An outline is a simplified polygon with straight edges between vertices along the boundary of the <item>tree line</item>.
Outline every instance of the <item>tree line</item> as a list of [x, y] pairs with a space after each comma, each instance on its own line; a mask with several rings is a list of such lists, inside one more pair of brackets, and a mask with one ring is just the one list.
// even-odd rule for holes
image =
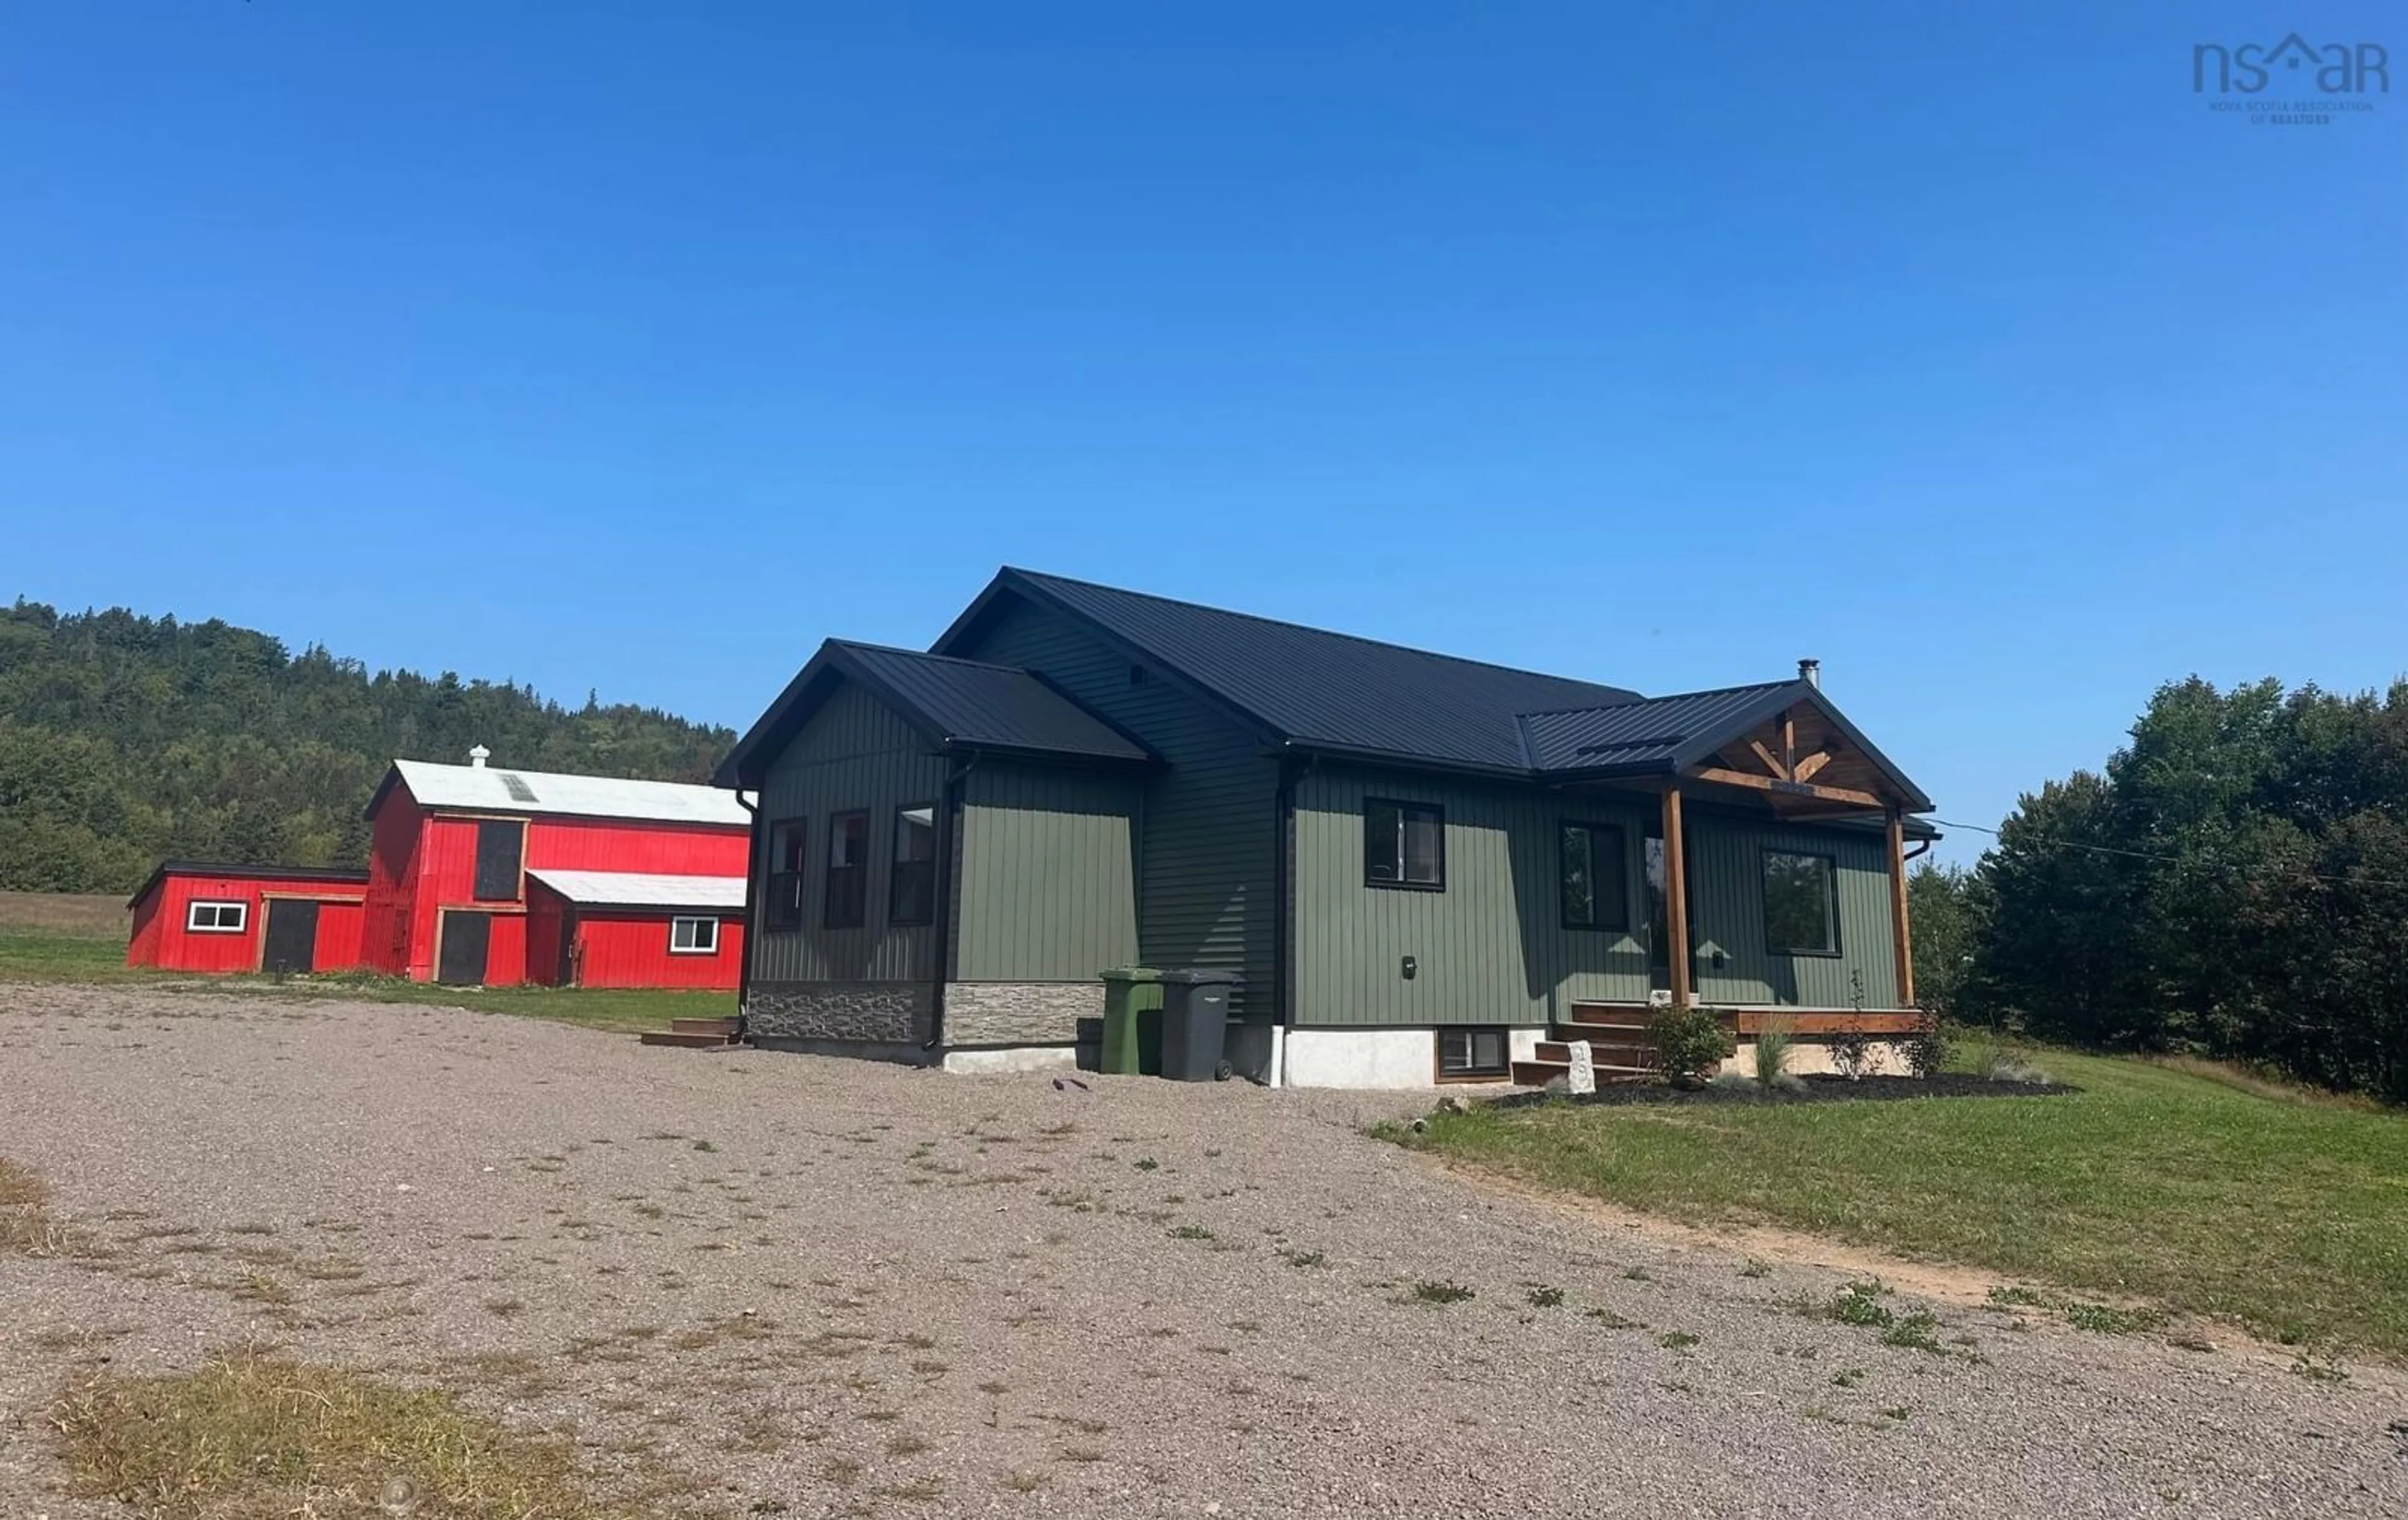
[[71, 614], [22, 599], [0, 612], [0, 889], [75, 892], [128, 892], [164, 857], [248, 865], [365, 866], [368, 846], [366, 801], [394, 757], [459, 762], [480, 742], [513, 767], [672, 781], [703, 782], [735, 739], [730, 730], [630, 705], [564, 707], [515, 683], [367, 668], [314, 645], [294, 655], [276, 638], [215, 620], [197, 623], [143, 616], [122, 609]]
[[2271, 1067], [2303, 1081], [2408, 1102], [2408, 680], [2380, 694], [2348, 695], [2267, 681], [2225, 690], [2196, 678], [2162, 686], [2101, 771], [2082, 770], [2025, 796], [1972, 868], [1923, 868], [1910, 882], [1918, 990], [1942, 1013], [2086, 1044], [2157, 1051], [2181, 1050]]

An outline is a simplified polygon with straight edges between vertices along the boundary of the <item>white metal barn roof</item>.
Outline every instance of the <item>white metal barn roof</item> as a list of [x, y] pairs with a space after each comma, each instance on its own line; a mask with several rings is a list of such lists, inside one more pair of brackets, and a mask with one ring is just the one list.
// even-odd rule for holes
[[396, 759], [393, 767], [414, 799], [425, 807], [521, 813], [545, 813], [736, 826], [748, 826], [751, 819], [735, 792], [711, 786], [508, 769], [496, 767], [455, 765]]
[[742, 910], [746, 884], [742, 877], [693, 876], [552, 868], [529, 869], [527, 875], [579, 905]]

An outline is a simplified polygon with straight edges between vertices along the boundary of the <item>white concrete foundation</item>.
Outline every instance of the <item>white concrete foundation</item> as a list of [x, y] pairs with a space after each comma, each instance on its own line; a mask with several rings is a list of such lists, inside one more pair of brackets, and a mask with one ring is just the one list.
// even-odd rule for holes
[[1040, 1046], [978, 1050], [947, 1051], [940, 1066], [945, 1072], [959, 1074], [1003, 1074], [1078, 1070], [1077, 1049], [1069, 1046]]
[[[1436, 1086], [1436, 1031], [1429, 1026], [1402, 1028], [1367, 1029], [1297, 1028], [1286, 1030], [1283, 1083], [1289, 1086], [1368, 1089], [1430, 1088]], [[1508, 1028], [1508, 1052], [1510, 1059], [1527, 1059], [1546, 1034], [1542, 1026]]]
[[[1796, 1037], [1784, 1058], [1784, 1072], [1795, 1076], [1835, 1074], [1838, 1070], [1831, 1058], [1828, 1040], [1822, 1037]], [[1911, 1069], [1899, 1046], [1895, 1041], [1878, 1040], [1870, 1042], [1869, 1075], [1907, 1075]], [[1754, 1077], [1755, 1040], [1739, 1040], [1734, 1055], [1727, 1059], [1719, 1070]]]

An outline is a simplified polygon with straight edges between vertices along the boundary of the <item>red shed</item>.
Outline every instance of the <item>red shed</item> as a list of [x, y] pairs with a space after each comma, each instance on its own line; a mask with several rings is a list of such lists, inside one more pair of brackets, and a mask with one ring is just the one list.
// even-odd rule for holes
[[746, 882], [741, 876], [717, 877], [549, 868], [528, 870], [526, 954], [529, 981], [586, 987], [667, 987], [732, 990], [740, 982]]
[[193, 971], [295, 973], [351, 968], [359, 965], [368, 872], [334, 868], [247, 867], [173, 861], [162, 864], [128, 901], [133, 916], [127, 964]]
[[[496, 985], [561, 976], [559, 941], [531, 945], [527, 877], [538, 870], [736, 880], [739, 893], [749, 860], [751, 815], [732, 792], [708, 786], [507, 769], [487, 766], [480, 747], [466, 767], [396, 760], [368, 805], [373, 830], [363, 955], [372, 969], [423, 981]], [[671, 981], [594, 982], [599, 966], [589, 968], [587, 985], [721, 985], [683, 980], [703, 970], [698, 956], [658, 963]]]

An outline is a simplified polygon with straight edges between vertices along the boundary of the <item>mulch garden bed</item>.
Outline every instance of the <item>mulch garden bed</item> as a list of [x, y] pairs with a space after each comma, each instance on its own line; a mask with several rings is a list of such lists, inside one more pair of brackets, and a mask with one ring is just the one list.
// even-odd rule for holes
[[1950, 1073], [1926, 1079], [1905, 1076], [1870, 1076], [1853, 1081], [1833, 1074], [1799, 1077], [1797, 1088], [1767, 1094], [1754, 1084], [1708, 1085], [1689, 1090], [1654, 1082], [1603, 1084], [1592, 1095], [1577, 1096], [1539, 1090], [1493, 1099], [1493, 1106], [1509, 1109], [1559, 1101], [1581, 1105], [1788, 1104], [1809, 1102], [1885, 1101], [1932, 1097], [2039, 1097], [2072, 1094], [2081, 1090], [2068, 1083], [2018, 1082]]

